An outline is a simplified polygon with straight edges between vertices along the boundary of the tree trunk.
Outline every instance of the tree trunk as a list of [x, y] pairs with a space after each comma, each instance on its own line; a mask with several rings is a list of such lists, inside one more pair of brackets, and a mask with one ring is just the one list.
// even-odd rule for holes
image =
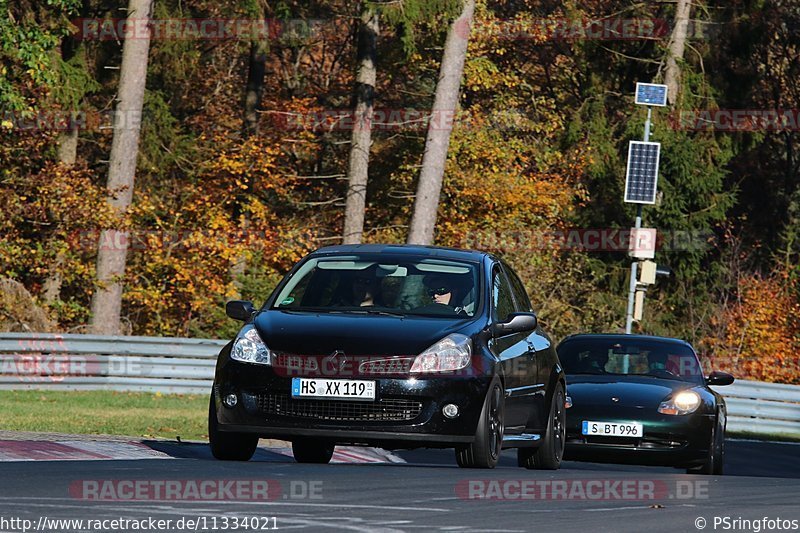
[[[132, 37], [124, 39], [122, 60], [116, 110], [114, 120], [114, 133], [111, 150], [107, 185], [110, 204], [118, 216], [119, 225], [124, 227], [123, 216], [132, 200], [137, 158], [149, 49], [149, 32], [143, 31], [149, 20], [152, 0], [129, 0], [127, 33]], [[101, 232], [98, 247], [97, 272], [97, 284], [92, 301], [92, 317], [90, 325], [93, 333], [111, 335], [119, 334], [123, 285], [122, 280], [125, 270], [129, 236], [128, 230], [108, 228]]]
[[683, 60], [686, 41], [691, 10], [691, 0], [678, 0], [677, 3], [673, 29], [666, 61], [665, 83], [668, 87], [668, 100], [670, 104], [675, 104], [680, 90], [680, 82], [681, 72], [679, 62]]
[[[265, 39], [255, 41], [251, 44], [248, 65], [248, 73], [245, 91], [242, 136], [244, 140], [259, 133], [259, 118], [258, 113], [261, 106], [266, 72], [266, 64], [269, 51], [269, 42]], [[253, 183], [249, 181], [245, 190], [238, 196], [233, 208], [233, 216], [236, 221], [241, 220], [242, 231], [247, 232], [250, 225], [249, 215], [243, 212], [242, 207], [248, 196], [252, 193]], [[247, 269], [247, 256], [243, 252], [234, 259], [230, 269], [231, 280], [237, 292], [237, 297], [241, 297], [242, 286], [241, 279]]]
[[[58, 159], [61, 164], [67, 167], [71, 167], [75, 164], [77, 157], [78, 135], [79, 133], [77, 121], [70, 120], [69, 128], [59, 133], [57, 141]], [[78, 44], [72, 35], [68, 35], [61, 38], [60, 53], [62, 61], [67, 62], [74, 58], [78, 50]], [[70, 106], [67, 110], [74, 113], [79, 109], [73, 109], [72, 106], [80, 107], [79, 102], [70, 102]], [[84, 4], [81, 11], [85, 8]]]
[[469, 36], [469, 30], [475, 6], [475, 0], [464, 0], [462, 12], [449, 29], [445, 45], [435, 96], [433, 110], [428, 129], [426, 143], [407, 242], [411, 244], [420, 244], [429, 245], [433, 243], [439, 200], [454, 117], [458, 105], [459, 93]]
[[67, 167], [73, 167], [77, 158], [78, 136], [79, 131], [77, 124], [72, 123], [69, 130], [62, 132], [58, 135], [58, 159], [61, 164]]
[[377, 36], [379, 32], [379, 14], [365, 3], [358, 35], [357, 54], [358, 70], [354, 98], [354, 112], [349, 159], [348, 180], [343, 238], [344, 244], [357, 244], [361, 242], [363, 233], [365, 213], [365, 201], [368, 178], [368, 169], [372, 127], [374, 94], [376, 79]]
[[50, 267], [48, 275], [44, 282], [42, 292], [44, 302], [50, 306], [60, 299], [60, 293], [63, 282], [61, 271], [66, 260], [66, 254], [64, 250], [59, 250], [53, 262]]
[[[75, 121], [71, 121], [68, 129], [59, 133], [57, 140], [57, 152], [58, 162], [67, 169], [72, 167], [76, 164], [79, 133], [78, 125]], [[47, 277], [44, 282], [42, 293], [44, 301], [47, 305], [51, 305], [60, 299], [60, 293], [63, 282], [61, 270], [65, 261], [65, 254], [64, 250], [59, 250], [53, 262], [50, 266]], [[73, 37], [69, 36], [62, 39], [62, 59], [66, 61], [74, 55]]]
[[243, 135], [245, 138], [258, 133], [258, 111], [261, 104], [264, 86], [264, 81], [266, 70], [266, 64], [269, 47], [268, 41], [264, 40], [257, 40], [252, 43], [250, 48], [248, 74], [244, 104], [244, 114]]

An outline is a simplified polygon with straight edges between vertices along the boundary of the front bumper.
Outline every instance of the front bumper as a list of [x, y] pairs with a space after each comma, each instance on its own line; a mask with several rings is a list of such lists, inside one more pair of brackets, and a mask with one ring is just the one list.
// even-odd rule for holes
[[[700, 465], [708, 458], [712, 429], [715, 423], [715, 415], [696, 413], [684, 416], [654, 415], [647, 418], [631, 416], [598, 417], [598, 414], [585, 415], [568, 412], [566, 443], [564, 459], [569, 460], [662, 466], [690, 467]], [[643, 438], [629, 438], [586, 436], [581, 434], [581, 424], [583, 420], [618, 422], [626, 422], [635, 421], [643, 424]]]
[[[346, 379], [373, 379], [376, 383], [376, 401], [361, 401], [326, 399], [296, 399], [291, 397], [292, 376], [280, 375], [272, 367], [236, 362], [229, 359], [217, 368], [214, 391], [219, 431], [255, 433], [264, 438], [290, 440], [300, 437], [320, 438], [340, 444], [362, 444], [389, 448], [444, 447], [467, 444], [473, 441], [484, 400], [491, 378], [487, 376], [457, 376], [447, 375], [419, 378], [392, 377], [350, 378]], [[459, 417], [451, 419], [442, 415], [442, 407], [450, 402], [459, 406]], [[233, 409], [222, 404], [222, 398], [234, 393], [239, 401]]]

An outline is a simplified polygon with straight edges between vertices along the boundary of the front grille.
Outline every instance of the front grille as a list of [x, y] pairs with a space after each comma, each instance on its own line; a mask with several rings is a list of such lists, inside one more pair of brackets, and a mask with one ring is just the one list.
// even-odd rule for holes
[[607, 436], [585, 436], [580, 439], [572, 439], [576, 442], [584, 441], [588, 444], [594, 444], [611, 445], [623, 447], [632, 447], [658, 449], [671, 449], [678, 448], [686, 444], [684, 443], [666, 439], [662, 439], [651, 437], [638, 438], [636, 439]]
[[599, 444], [620, 446], [629, 447], [634, 447], [638, 446], [641, 440], [640, 438], [628, 438], [612, 436], [586, 436], [585, 438], [587, 443], [592, 444]]
[[384, 398], [374, 402], [343, 401], [331, 400], [303, 399], [295, 399], [285, 394], [264, 394], [258, 396], [258, 408], [263, 414], [303, 418], [328, 421], [362, 421], [366, 422], [381, 421], [407, 421], [416, 418], [422, 410], [422, 402], [418, 401], [403, 399]]

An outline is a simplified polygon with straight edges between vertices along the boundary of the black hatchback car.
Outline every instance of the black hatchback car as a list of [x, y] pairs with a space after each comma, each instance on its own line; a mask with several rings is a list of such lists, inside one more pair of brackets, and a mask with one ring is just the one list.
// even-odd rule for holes
[[722, 474], [724, 462], [724, 438], [726, 422], [726, 406], [723, 397], [707, 385], [728, 385], [734, 381], [733, 376], [722, 372], [711, 372], [708, 377], [704, 376], [700, 362], [691, 344], [679, 339], [638, 335], [600, 334], [581, 334], [568, 337], [559, 344], [558, 353], [567, 374], [568, 386], [567, 432], [566, 455], [568, 459], [626, 463], [638, 463], [686, 468], [689, 473]]
[[345, 245], [319, 249], [299, 262], [257, 311], [250, 302], [232, 301], [225, 306], [228, 316], [245, 322], [237, 337], [220, 352], [209, 409], [209, 437], [213, 455], [218, 459], [249, 460], [260, 437], [290, 440], [298, 462], [328, 463], [337, 444], [377, 446], [392, 449], [424, 447], [455, 448], [457, 463], [463, 467], [494, 468], [502, 448], [517, 448], [520, 467], [558, 469], [564, 449], [565, 381], [553, 344], [539, 326], [525, 290], [517, 275], [501, 260], [487, 253], [444, 248], [396, 245]]

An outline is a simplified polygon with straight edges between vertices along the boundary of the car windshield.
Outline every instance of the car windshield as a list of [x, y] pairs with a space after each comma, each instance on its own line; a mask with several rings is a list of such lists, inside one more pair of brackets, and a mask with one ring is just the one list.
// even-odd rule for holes
[[276, 297], [271, 309], [335, 313], [401, 315], [415, 315], [437, 317], [473, 317], [480, 304], [478, 285], [478, 264], [431, 258], [389, 257], [363, 254], [365, 255], [328, 256], [309, 259], [295, 272]]
[[558, 355], [567, 375], [586, 374], [634, 375], [680, 380], [695, 383], [703, 383], [703, 375], [701, 365], [694, 351], [686, 345], [678, 343], [653, 340], [627, 340], [595, 338], [597, 339], [576, 339], [564, 341], [558, 348]]

